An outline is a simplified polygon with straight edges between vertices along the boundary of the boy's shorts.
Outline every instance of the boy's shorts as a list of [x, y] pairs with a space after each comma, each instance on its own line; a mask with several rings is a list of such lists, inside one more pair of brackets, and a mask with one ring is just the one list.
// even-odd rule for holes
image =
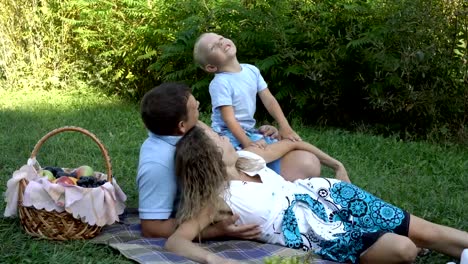
[[[274, 138], [265, 136], [256, 129], [247, 129], [249, 130], [244, 130], [249, 139], [253, 141], [253, 142], [258, 141], [262, 139], [264, 139], [267, 144], [271, 144], [277, 142], [278, 140]], [[231, 143], [234, 147], [237, 150], [241, 150], [242, 148], [241, 144], [229, 130], [226, 129], [219, 132], [215, 130], [219, 135], [228, 137]], [[275, 171], [276, 173], [281, 175], [280, 172], [281, 172], [281, 168], [280, 164], [281, 158], [266, 164], [269, 168]]]

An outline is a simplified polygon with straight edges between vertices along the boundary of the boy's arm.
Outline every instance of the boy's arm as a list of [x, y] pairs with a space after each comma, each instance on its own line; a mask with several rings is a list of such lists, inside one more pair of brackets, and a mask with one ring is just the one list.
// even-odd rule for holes
[[221, 115], [228, 128], [235, 137], [240, 142], [243, 147], [244, 148], [249, 146], [253, 143], [252, 142], [245, 133], [243, 129], [238, 122], [235, 117], [234, 110], [232, 106], [224, 105], [226, 106], [221, 106], [220, 109]]
[[271, 116], [278, 122], [279, 128], [279, 134], [282, 139], [289, 139], [294, 141], [301, 140], [300, 136], [291, 128], [279, 104], [275, 98], [271, 93], [267, 87], [258, 93], [258, 94], [263, 104]]

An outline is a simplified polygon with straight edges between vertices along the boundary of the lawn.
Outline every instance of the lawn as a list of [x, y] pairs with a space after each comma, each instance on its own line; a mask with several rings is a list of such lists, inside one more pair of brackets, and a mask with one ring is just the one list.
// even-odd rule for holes
[[[295, 128], [304, 139], [312, 143], [344, 163], [353, 183], [390, 202], [428, 220], [462, 229], [468, 231], [468, 149], [462, 146], [429, 144], [425, 142], [404, 142], [395, 137], [387, 138], [327, 128], [307, 127], [294, 123]], [[112, 160], [113, 174], [128, 196], [127, 207], [137, 207], [137, 195], [135, 179], [139, 148], [147, 134], [139, 117], [138, 105], [122, 101], [117, 98], [106, 96], [90, 89], [84, 89], [80, 91], [68, 92], [55, 90], [49, 91], [23, 91], [15, 92], [0, 90], [0, 193], [6, 191], [6, 183], [14, 171], [26, 163], [34, 146], [41, 137], [55, 128], [72, 125], [82, 127], [94, 133], [106, 147]], [[18, 219], [10, 219], [0, 218], [0, 263], [133, 263], [109, 248], [81, 241], [67, 242], [55, 242], [32, 239], [22, 231]], [[72, 167], [86, 164], [104, 172], [104, 161], [98, 147], [87, 137], [75, 132], [65, 132], [52, 137], [40, 148], [37, 158], [41, 165]], [[453, 259], [432, 252], [429, 256], [418, 259], [418, 263], [445, 263]], [[332, 176], [331, 171], [325, 169], [322, 174]], [[0, 206], [3, 213], [6, 203], [2, 200]]]

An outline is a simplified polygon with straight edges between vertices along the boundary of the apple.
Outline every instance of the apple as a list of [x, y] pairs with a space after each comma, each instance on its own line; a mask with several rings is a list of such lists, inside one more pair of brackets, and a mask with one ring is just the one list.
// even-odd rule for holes
[[83, 165], [74, 170], [74, 171], [76, 174], [76, 178], [78, 178], [78, 179], [83, 176], [93, 176], [94, 174], [94, 170], [90, 166], [84, 165]]
[[48, 170], [41, 170], [39, 174], [44, 177], [48, 177], [46, 178], [50, 181], [54, 181], [55, 179], [55, 178], [52, 172]]
[[72, 177], [64, 176], [62, 176], [53, 181], [53, 183], [55, 183], [63, 185], [76, 185], [77, 179]]

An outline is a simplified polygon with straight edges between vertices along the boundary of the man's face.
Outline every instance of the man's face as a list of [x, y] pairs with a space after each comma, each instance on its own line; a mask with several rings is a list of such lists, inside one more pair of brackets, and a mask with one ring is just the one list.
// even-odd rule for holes
[[187, 132], [197, 124], [199, 116], [199, 103], [192, 94], [190, 96], [187, 102], [187, 116], [186, 120], [183, 121], [183, 131], [181, 131], [185, 134]]
[[223, 66], [227, 62], [236, 57], [236, 47], [234, 43], [229, 39], [217, 34], [213, 33], [206, 33], [200, 40], [200, 50], [208, 63], [213, 65], [217, 67]]

